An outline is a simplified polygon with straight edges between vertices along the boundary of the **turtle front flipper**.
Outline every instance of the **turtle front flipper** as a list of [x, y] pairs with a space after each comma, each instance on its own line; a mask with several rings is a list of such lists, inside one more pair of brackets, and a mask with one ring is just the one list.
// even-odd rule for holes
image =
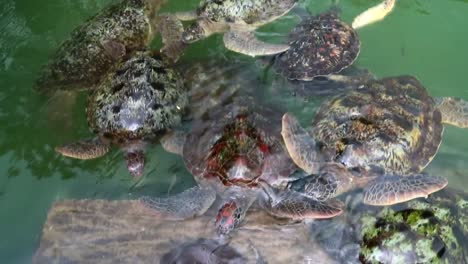
[[266, 184], [261, 184], [268, 198], [263, 201], [262, 206], [272, 215], [282, 218], [287, 218], [295, 220], [314, 219], [320, 219], [331, 218], [340, 214], [343, 212], [343, 203], [336, 199], [332, 199], [321, 201], [313, 198], [302, 193], [291, 190], [283, 190], [279, 191], [275, 190]]
[[161, 34], [163, 46], [160, 50], [164, 55], [173, 61], [177, 61], [180, 56], [187, 45], [182, 39], [182, 35], [184, 31], [182, 23], [177, 17], [171, 14], [161, 14], [158, 18], [156, 23], [159, 30]]
[[312, 174], [317, 172], [321, 165], [321, 160], [320, 155], [316, 147], [316, 143], [315, 142], [305, 129], [301, 127], [297, 119], [290, 113], [283, 114], [282, 123], [282, 129], [281, 134], [282, 136], [289, 154], [293, 161], [302, 169], [309, 174]]
[[198, 16], [196, 12], [194, 11], [182, 11], [178, 12], [175, 12], [174, 14], [177, 19], [184, 21], [189, 21], [197, 19]]
[[442, 121], [443, 123], [452, 125], [463, 128], [468, 128], [468, 102], [463, 100], [463, 99], [451, 97], [442, 97], [440, 98], [435, 98], [435, 100], [437, 107], [440, 111], [442, 115]]
[[171, 131], [164, 135], [160, 140], [160, 142], [163, 148], [167, 151], [175, 154], [182, 155], [183, 153], [183, 149], [186, 139], [187, 135], [185, 132], [179, 131]]
[[386, 175], [379, 177], [367, 185], [364, 189], [364, 195], [363, 202], [371, 205], [382, 206], [395, 204], [408, 201], [420, 197], [426, 197], [430, 194], [444, 188], [448, 183], [446, 179], [439, 177], [423, 175], [424, 174], [419, 174], [410, 176], [392, 175]]
[[100, 157], [105, 155], [110, 149], [110, 145], [97, 138], [84, 140], [56, 147], [55, 151], [63, 155], [64, 156], [73, 158], [86, 160], [87, 159], [92, 159]]
[[271, 55], [281, 53], [289, 49], [290, 47], [284, 44], [272, 44], [261, 41], [256, 38], [252, 32], [244, 32], [230, 31], [225, 33], [223, 38], [224, 42], [226, 48], [233, 51], [254, 57], [257, 56]]
[[377, 5], [368, 9], [360, 14], [353, 20], [352, 25], [353, 28], [356, 29], [363, 27], [381, 20], [383, 19], [393, 10], [395, 3], [396, 0], [384, 0], [384, 1]]
[[216, 193], [212, 188], [195, 186], [183, 192], [173, 196], [165, 198], [158, 198], [146, 196], [140, 198], [139, 200], [142, 206], [156, 216], [168, 219], [179, 220], [185, 219], [201, 215], [212, 205], [216, 198]]

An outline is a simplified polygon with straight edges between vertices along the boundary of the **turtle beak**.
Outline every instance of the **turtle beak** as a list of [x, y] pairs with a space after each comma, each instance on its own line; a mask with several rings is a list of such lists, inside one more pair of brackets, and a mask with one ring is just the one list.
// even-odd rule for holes
[[134, 152], [127, 152], [126, 156], [125, 157], [129, 173], [135, 178], [139, 178], [143, 173], [144, 167], [144, 152], [142, 151], [136, 151]]

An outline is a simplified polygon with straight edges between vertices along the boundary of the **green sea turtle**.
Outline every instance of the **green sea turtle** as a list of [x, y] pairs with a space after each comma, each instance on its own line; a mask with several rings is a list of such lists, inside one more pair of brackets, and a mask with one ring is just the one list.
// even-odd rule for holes
[[63, 42], [42, 71], [40, 76], [35, 85], [35, 89], [41, 92], [50, 93], [58, 89], [67, 90], [81, 90], [94, 88], [114, 65], [125, 57], [130, 57], [133, 52], [146, 49], [157, 32], [169, 34], [176, 27], [168, 22], [174, 21], [167, 18], [162, 19], [155, 14], [166, 0], [124, 0], [106, 8], [86, 21], [84, 24], [73, 30], [69, 38]]
[[280, 112], [268, 107], [263, 107], [248, 98], [240, 97], [230, 103], [212, 110], [201, 119], [195, 121], [190, 132], [184, 140], [179, 139], [170, 141], [183, 146], [171, 148], [178, 150], [183, 157], [185, 165], [197, 181], [198, 185], [172, 197], [164, 198], [142, 197], [141, 201], [144, 206], [152, 211], [158, 216], [179, 219], [187, 218], [203, 214], [216, 200], [216, 196], [220, 196], [222, 202], [215, 221], [217, 230], [220, 235], [228, 234], [232, 230], [237, 227], [244, 217], [247, 210], [256, 200], [263, 209], [275, 216], [297, 220], [308, 218], [329, 218], [341, 213], [340, 202], [332, 199], [325, 201], [319, 201], [300, 193], [283, 188], [287, 182], [291, 180], [290, 176], [297, 168], [289, 157], [281, 140], [280, 131], [281, 127], [280, 123], [281, 117]]
[[364, 203], [374, 205], [389, 205], [406, 201], [419, 197], [425, 197], [447, 186], [447, 180], [440, 177], [426, 175], [420, 173], [436, 154], [442, 139], [443, 123], [464, 127], [468, 127], [468, 103], [460, 99], [448, 98], [432, 98], [416, 78], [409, 76], [397, 76], [369, 82], [357, 89], [351, 90], [330, 100], [322, 105], [315, 118], [310, 131], [306, 131], [290, 113], [283, 115], [281, 132], [290, 156], [298, 166], [311, 175], [291, 184], [292, 189], [305, 192], [315, 198], [325, 200], [354, 188], [364, 187]]
[[247, 259], [233, 248], [219, 240], [201, 238], [194, 241], [186, 242], [178, 245], [169, 252], [162, 256], [160, 260], [160, 264], [175, 264], [173, 263], [181, 264], [204, 263], [231, 264], [240, 264], [247, 263]]
[[182, 12], [174, 14], [181, 20], [197, 20], [182, 33], [182, 40], [186, 43], [192, 43], [215, 33], [220, 33], [224, 32], [223, 40], [226, 47], [231, 50], [251, 56], [268, 55], [279, 53], [288, 49], [289, 45], [277, 44], [269, 44], [255, 38], [254, 34], [252, 33], [255, 29], [280, 17], [287, 13], [295, 4], [297, 0], [246, 0], [242, 1], [236, 0], [202, 0], [199, 5], [196, 11]]
[[58, 147], [55, 150], [65, 156], [81, 159], [92, 159], [105, 155], [109, 150], [111, 144], [115, 144], [125, 151], [125, 157], [130, 174], [134, 176], [140, 176], [143, 172], [145, 144], [156, 138], [167, 130], [180, 123], [184, 108], [188, 103], [188, 95], [181, 77], [177, 71], [169, 67], [159, 55], [153, 55], [146, 52], [138, 52], [134, 56], [118, 65], [106, 75], [98, 87], [92, 91], [88, 98], [88, 105], [86, 109], [88, 123], [92, 131], [98, 135], [96, 139], [84, 140]]
[[288, 37], [290, 49], [274, 57], [273, 64], [274, 70], [287, 78], [293, 80], [300, 80], [309, 81], [318, 76], [324, 76], [337, 73], [351, 65], [357, 59], [360, 49], [360, 42], [358, 34], [355, 30], [357, 26], [362, 27], [376, 21], [376, 17], [385, 17], [394, 7], [395, 0], [385, 0], [382, 4], [367, 10], [356, 18], [358, 22], [350, 26], [339, 18], [338, 8], [333, 8], [329, 11], [312, 17], [308, 14], [301, 14], [302, 20], [291, 32]]
[[346, 212], [337, 217], [321, 221], [316, 221], [311, 224], [312, 239], [322, 246], [324, 250], [337, 259], [341, 263], [468, 263], [468, 193], [451, 188], [446, 188], [431, 195], [426, 199], [415, 199], [408, 202], [386, 207], [373, 207], [360, 203], [360, 194], [352, 195], [347, 199]]

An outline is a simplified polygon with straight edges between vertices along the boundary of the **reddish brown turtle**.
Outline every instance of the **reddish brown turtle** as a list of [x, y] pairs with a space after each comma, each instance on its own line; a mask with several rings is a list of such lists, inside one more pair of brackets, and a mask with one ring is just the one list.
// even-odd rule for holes
[[308, 14], [301, 14], [302, 20], [290, 33], [288, 39], [290, 48], [283, 53], [277, 55], [274, 60], [273, 67], [277, 72], [289, 79], [294, 80], [298, 80], [309, 81], [318, 76], [325, 76], [337, 73], [351, 65], [355, 61], [359, 54], [360, 50], [360, 42], [358, 34], [355, 30], [356, 27], [362, 27], [379, 20], [375, 18], [383, 18], [393, 9], [395, 0], [385, 0], [382, 4], [367, 10], [357, 17], [352, 26], [348, 24], [339, 18], [338, 8], [333, 8], [329, 11], [312, 17]]
[[172, 149], [182, 149], [182, 155], [186, 166], [196, 179], [198, 186], [194, 187], [172, 197], [164, 198], [143, 197], [141, 201], [143, 205], [153, 210], [156, 214], [170, 218], [183, 219], [203, 214], [214, 202], [217, 196], [221, 197], [221, 206], [215, 221], [218, 234], [226, 234], [239, 225], [249, 207], [256, 201], [264, 209], [275, 216], [299, 220], [307, 218], [329, 218], [341, 213], [340, 203], [335, 200], [319, 201], [301, 193], [284, 188], [291, 178], [289, 177], [297, 168], [289, 157], [282, 142], [280, 133], [281, 125], [281, 116], [279, 112], [272, 109], [256, 105], [248, 99], [242, 98], [208, 113], [203, 120], [195, 121], [192, 130], [184, 140], [179, 139], [171, 141], [178, 145], [183, 143], [183, 147], [172, 147]]

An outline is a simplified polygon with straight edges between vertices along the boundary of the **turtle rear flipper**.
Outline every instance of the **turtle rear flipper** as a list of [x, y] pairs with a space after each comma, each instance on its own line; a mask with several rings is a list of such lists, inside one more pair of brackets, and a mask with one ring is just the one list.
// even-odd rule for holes
[[457, 126], [463, 128], [468, 128], [468, 102], [463, 100], [459, 98], [449, 97], [443, 97], [439, 98], [435, 98], [436, 103], [438, 108], [442, 114], [442, 122], [446, 124]]
[[285, 143], [287, 149], [292, 160], [302, 169], [309, 174], [312, 174], [317, 172], [321, 164], [318, 150], [316, 148], [316, 144], [315, 142], [305, 129], [301, 127], [297, 119], [290, 113], [283, 114], [282, 123], [282, 127], [281, 134]]
[[163, 198], [158, 198], [145, 196], [140, 198], [139, 201], [144, 208], [148, 209], [155, 215], [159, 217], [176, 220], [187, 219], [193, 217], [202, 215], [212, 205], [216, 198], [216, 193], [212, 188], [195, 186], [178, 194], [171, 197]]
[[88, 139], [56, 147], [55, 151], [63, 155], [64, 156], [73, 158], [86, 160], [87, 159], [92, 159], [100, 157], [105, 155], [110, 149], [110, 145], [97, 138], [93, 139]]
[[368, 9], [360, 14], [353, 20], [352, 25], [353, 28], [356, 29], [363, 27], [381, 20], [383, 19], [393, 10], [395, 3], [396, 0], [385, 0], [379, 4]]
[[256, 38], [252, 32], [245, 32], [229, 31], [224, 34], [223, 40], [225, 45], [227, 49], [240, 53], [254, 57], [257, 56], [271, 55], [280, 53], [285, 51], [289, 49], [289, 46], [284, 44], [272, 44], [261, 41]]
[[378, 178], [367, 185], [364, 189], [364, 196], [363, 201], [367, 204], [381, 206], [390, 205], [408, 201], [420, 197], [426, 197], [430, 194], [444, 188], [448, 183], [446, 179], [440, 177], [423, 175], [424, 174], [419, 174], [410, 176], [392, 175], [386, 175]]

